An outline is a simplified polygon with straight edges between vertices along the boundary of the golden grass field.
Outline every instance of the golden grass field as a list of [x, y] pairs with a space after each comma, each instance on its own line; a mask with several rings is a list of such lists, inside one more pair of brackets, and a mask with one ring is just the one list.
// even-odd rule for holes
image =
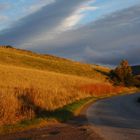
[[107, 68], [94, 65], [85, 64], [77, 62], [76, 62], [62, 58], [56, 57], [57, 56], [46, 55], [42, 55], [38, 54], [28, 51], [16, 49], [6, 48], [0, 48], [0, 64], [9, 65], [15, 65], [20, 67], [37, 69], [42, 70], [46, 70], [53, 71], [59, 73], [74, 75], [83, 76], [91, 78], [95, 78], [99, 77], [100, 79], [105, 77], [97, 70], [109, 71], [109, 69]]
[[[125, 89], [122, 87], [113, 87], [106, 78], [107, 78], [106, 74], [110, 70], [104, 67], [87, 65], [51, 56], [46, 56], [35, 54], [28, 52], [14, 49], [10, 49], [0, 48], [0, 124], [8, 124], [15, 123], [24, 119], [30, 119], [35, 117], [37, 111], [39, 114], [39, 109], [47, 110], [51, 111], [78, 100], [81, 99], [92, 96], [100, 96], [112, 94], [117, 92], [118, 93], [123, 91]], [[46, 64], [50, 64], [49, 66]]]

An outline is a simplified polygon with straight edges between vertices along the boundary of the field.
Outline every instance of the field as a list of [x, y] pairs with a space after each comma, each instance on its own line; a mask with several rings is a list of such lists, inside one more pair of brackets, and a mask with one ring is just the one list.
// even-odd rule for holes
[[81, 76], [92, 78], [97, 78], [101, 79], [102, 77], [104, 80], [105, 76], [103, 76], [102, 72], [106, 72], [105, 73], [109, 71], [109, 69], [105, 67], [102, 67], [94, 65], [85, 64], [77, 62], [76, 62], [62, 58], [56, 57], [57, 56], [46, 55], [42, 55], [34, 53], [33, 52], [11, 48], [0, 48], [0, 64], [16, 66], [27, 68], [31, 68], [41, 70], [53, 71], [54, 72], [66, 74], [72, 75]]
[[57, 109], [61, 108], [66, 105], [70, 104], [81, 99], [84, 99], [88, 97], [97, 97], [104, 96], [117, 93], [121, 93], [126, 88], [120, 87], [116, 87], [112, 86], [109, 82], [107, 78], [107, 74], [109, 71], [109, 69], [103, 67], [79, 63], [64, 59], [59, 58], [52, 56], [35, 54], [31, 52], [13, 49], [0, 48], [0, 124], [2, 125], [7, 124], [11, 124], [16, 123], [22, 120], [35, 118], [40, 116], [44, 111], [53, 111]]

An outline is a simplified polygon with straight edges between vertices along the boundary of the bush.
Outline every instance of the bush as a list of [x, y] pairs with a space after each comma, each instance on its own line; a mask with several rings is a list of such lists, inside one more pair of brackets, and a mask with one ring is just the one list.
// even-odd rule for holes
[[139, 87], [140, 87], [140, 77], [135, 76], [134, 78], [133, 76], [133, 81], [132, 82], [134, 86]]
[[110, 73], [111, 78], [116, 85], [118, 85], [131, 86], [132, 85], [133, 77], [131, 65], [130, 67], [127, 60], [123, 60], [119, 65], [120, 66], [117, 66], [114, 70], [113, 69]]
[[80, 89], [81, 90], [85, 92], [91, 94], [89, 95], [99, 97], [103, 96], [115, 94], [118, 93], [116, 94], [123, 92], [124, 88], [120, 86], [114, 86], [110, 84], [100, 83], [96, 83], [94, 84], [89, 84], [81, 86]]
[[9, 45], [4, 45], [0, 46], [2, 48], [15, 48], [13, 46]]

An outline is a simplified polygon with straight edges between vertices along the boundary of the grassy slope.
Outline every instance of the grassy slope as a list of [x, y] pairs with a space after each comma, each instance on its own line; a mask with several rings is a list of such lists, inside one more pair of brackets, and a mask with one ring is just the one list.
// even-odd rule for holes
[[[103, 67], [92, 65], [84, 64], [53, 56], [47, 55], [42, 55], [34, 53], [29, 51], [21, 50], [13, 48], [2, 48], [1, 46], [0, 51], [0, 90], [1, 88], [0, 95], [0, 106], [3, 110], [1, 111], [0, 116], [2, 115], [5, 121], [6, 122], [10, 121], [10, 119], [5, 116], [10, 116], [10, 112], [14, 112], [11, 117], [11, 122], [14, 120], [19, 121], [14, 119], [17, 111], [18, 110], [20, 118], [19, 116], [18, 118], [20, 121], [21, 117], [33, 118], [31, 117], [35, 115], [29, 112], [37, 112], [33, 109], [39, 107], [48, 110], [53, 110], [73, 102], [77, 100], [85, 98], [90, 96], [90, 93], [86, 93], [85, 91], [78, 90], [81, 86], [93, 83], [102, 83], [107, 80], [105, 74], [110, 70]], [[23, 111], [23, 109], [19, 111], [19, 106], [25, 110]], [[30, 110], [26, 109], [30, 107]], [[24, 113], [26, 115], [20, 115]]]
[[[0, 124], [10, 124], [20, 122], [21, 120], [39, 118], [46, 112], [51, 111], [52, 113], [54, 109], [58, 109], [51, 115], [53, 116], [48, 116], [48, 112], [45, 117], [49, 118], [53, 117], [59, 120], [65, 120], [71, 116], [81, 105], [88, 101], [88, 97], [95, 97], [95, 90], [97, 95], [101, 96], [100, 93], [105, 92], [105, 94], [111, 94], [117, 90], [110, 85], [106, 79], [109, 69], [101, 66], [84, 64], [49, 55], [42, 55], [27, 51], [8, 48], [0, 48], [0, 103]], [[24, 127], [34, 123], [27, 120], [27, 124], [21, 123], [19, 127]], [[10, 130], [16, 128], [10, 125]], [[3, 132], [4, 127], [2, 127], [0, 131]], [[68, 110], [68, 114], [63, 118]]]
[[93, 78], [105, 78], [105, 77], [102, 72], [106, 72], [105, 73], [109, 71], [109, 69], [104, 67], [100, 67], [95, 65], [82, 64], [77, 62], [75, 62], [61, 58], [49, 55], [42, 55], [34, 53], [27, 51], [14, 49], [8, 48], [0, 48], [0, 64], [13, 65], [22, 67], [38, 69], [43, 70], [47, 70], [56, 72], [61, 73], [70, 74], [75, 75], [88, 77]]

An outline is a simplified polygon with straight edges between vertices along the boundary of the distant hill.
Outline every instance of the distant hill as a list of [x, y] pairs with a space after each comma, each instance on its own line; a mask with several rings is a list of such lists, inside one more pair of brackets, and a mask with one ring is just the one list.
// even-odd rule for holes
[[133, 74], [138, 75], [140, 75], [140, 65], [134, 65], [136, 66], [132, 66]]
[[1, 46], [0, 49], [0, 64], [8, 65], [12, 65], [20, 67], [31, 68], [35, 69], [51, 71], [61, 73], [74, 75], [87, 77], [94, 78], [105, 78], [106, 73], [108, 73], [110, 69], [106, 67], [94, 65], [86, 64], [78, 62], [73, 61], [66, 59], [50, 55], [44, 54], [46, 55], [34, 53], [30, 51], [18, 49], [14, 48], [10, 46], [6, 47], [5, 46]]

